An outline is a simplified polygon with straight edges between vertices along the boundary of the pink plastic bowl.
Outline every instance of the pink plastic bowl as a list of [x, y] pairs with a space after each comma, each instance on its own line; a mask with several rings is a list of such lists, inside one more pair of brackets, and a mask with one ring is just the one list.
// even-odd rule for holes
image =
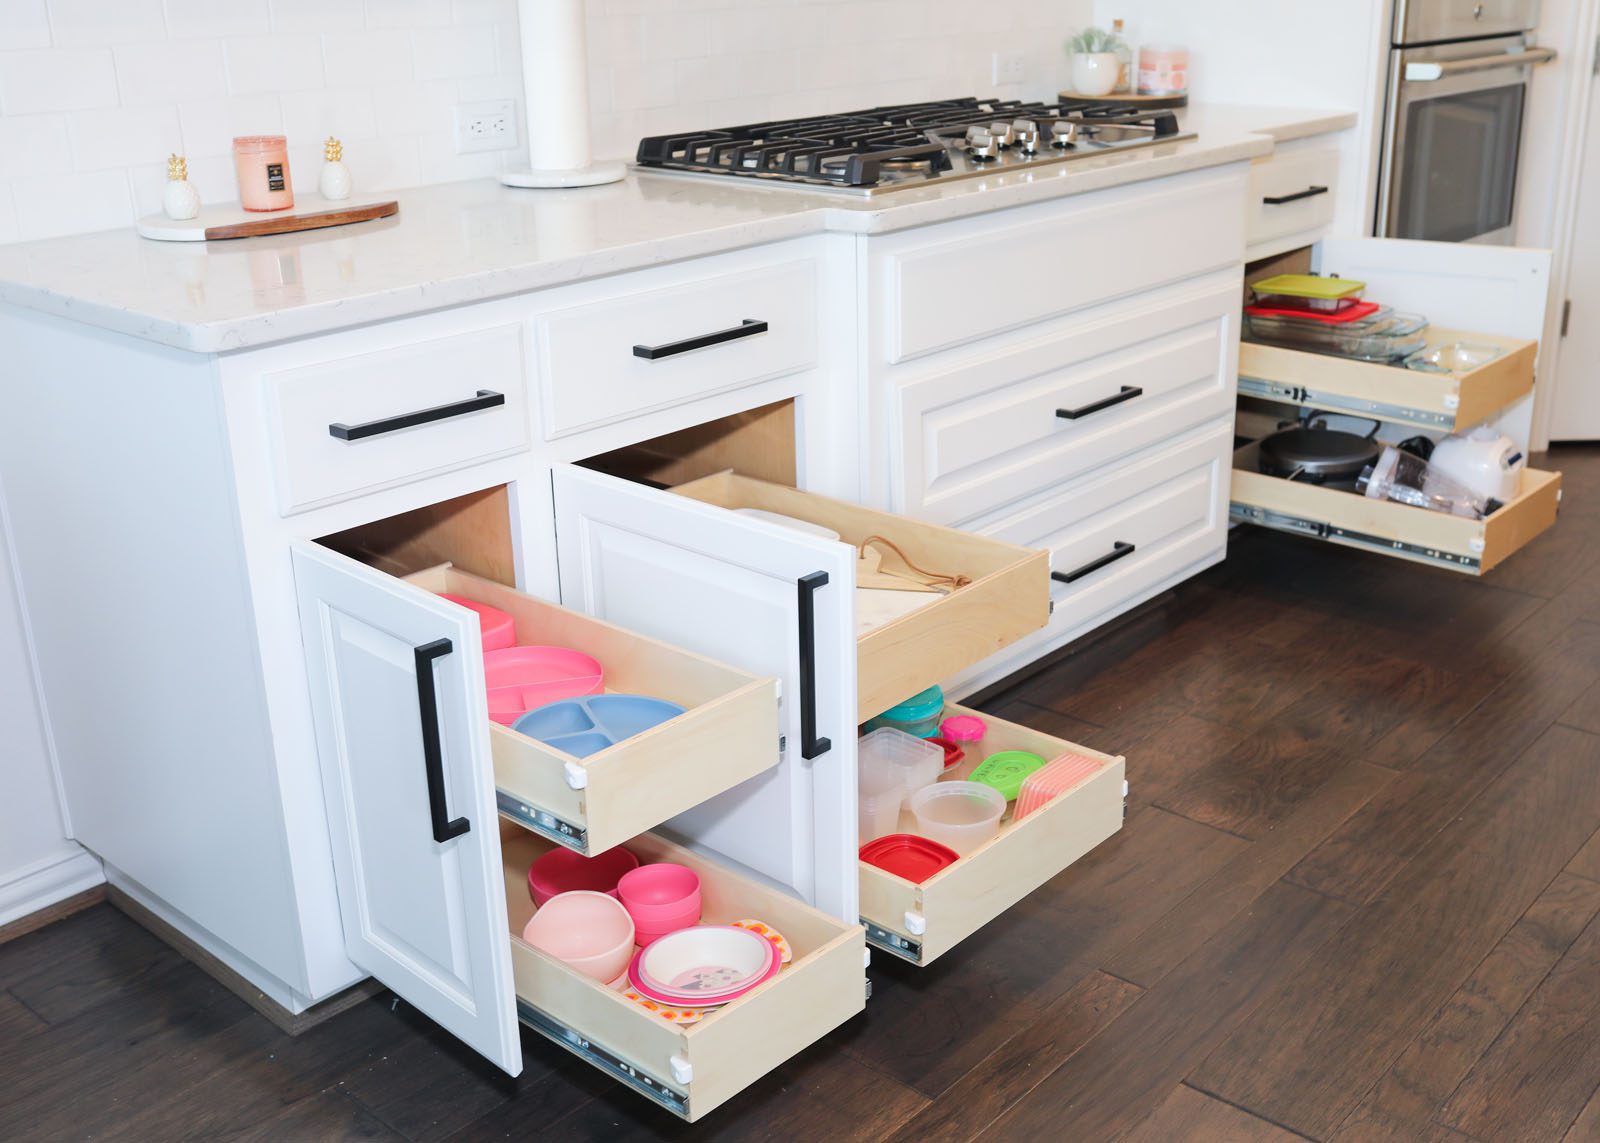
[[554, 646], [519, 646], [484, 652], [484, 661], [489, 715], [495, 721], [507, 726], [530, 709], [560, 700], [598, 693], [603, 689], [603, 669], [595, 659], [576, 650]]
[[561, 960], [576, 970], [603, 984], [611, 982], [629, 966], [635, 945], [635, 929], [632, 919], [618, 901], [606, 894], [592, 891], [572, 891], [553, 896], [534, 915], [524, 928], [523, 938], [529, 945]]
[[467, 598], [447, 593], [440, 593], [441, 597], [475, 612], [479, 618], [482, 650], [486, 652], [515, 646], [516, 641], [515, 627], [513, 617], [505, 612]]
[[618, 897], [633, 919], [643, 944], [645, 935], [653, 939], [666, 933], [694, 925], [699, 921], [702, 904], [700, 878], [691, 868], [673, 863], [658, 863], [641, 866], [623, 875], [617, 886]]
[[592, 857], [586, 857], [564, 848], [555, 848], [533, 862], [528, 873], [530, 895], [536, 906], [542, 906], [558, 894], [575, 891], [601, 892], [617, 898], [616, 887], [621, 877], [638, 866], [638, 858], [624, 847], [616, 847]]

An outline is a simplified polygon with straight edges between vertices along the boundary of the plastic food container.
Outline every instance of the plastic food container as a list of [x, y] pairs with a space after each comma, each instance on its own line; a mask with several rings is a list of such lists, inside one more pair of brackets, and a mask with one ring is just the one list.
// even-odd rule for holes
[[947, 738], [936, 736], [925, 741], [938, 745], [944, 752], [943, 764], [946, 771], [960, 763], [965, 755], [963, 748], [955, 742]]
[[920, 738], [934, 737], [938, 732], [940, 718], [944, 708], [944, 698], [941, 688], [935, 685], [867, 721], [866, 728], [868, 732], [884, 727], [890, 727]]
[[858, 741], [858, 764], [862, 772], [880, 771], [896, 776], [907, 795], [936, 781], [944, 769], [944, 750], [930, 740], [922, 739], [892, 728], [885, 727], [872, 731]]
[[616, 887], [621, 877], [639, 866], [637, 857], [625, 848], [619, 846], [589, 858], [564, 848], [555, 848], [531, 863], [528, 875], [530, 895], [536, 906], [542, 906], [559, 893], [577, 891], [601, 892], [616, 897]]
[[627, 969], [634, 952], [635, 925], [626, 909], [614, 898], [604, 893], [589, 891], [575, 891], [556, 895], [538, 909], [523, 930], [523, 939], [532, 946], [557, 958], [602, 984], [610, 982]]
[[860, 860], [917, 884], [921, 884], [938, 872], [959, 860], [960, 855], [946, 846], [926, 838], [901, 833], [882, 837], [861, 847]]
[[1084, 756], [1069, 754], [1061, 757], [1028, 775], [1022, 782], [1013, 817], [1014, 822], [1022, 820], [1060, 794], [1077, 786], [1101, 770], [1104, 765], [1102, 761]]
[[1437, 373], [1467, 372], [1493, 360], [1503, 352], [1498, 347], [1457, 341], [1443, 346], [1427, 347], [1407, 357], [1403, 363], [1408, 369]]
[[1246, 313], [1244, 321], [1249, 340], [1307, 351], [1383, 363], [1397, 362], [1424, 347], [1425, 340], [1421, 333], [1427, 326], [1426, 319], [1418, 315], [1396, 313], [1379, 322], [1353, 322], [1346, 325], [1309, 323], [1289, 318], [1263, 316]]
[[1257, 304], [1273, 307], [1334, 311], [1359, 301], [1365, 288], [1365, 282], [1355, 280], [1306, 274], [1281, 274], [1257, 281], [1251, 288]]
[[858, 768], [858, 845], [894, 832], [897, 828], [901, 809], [907, 795], [902, 775], [883, 767], [874, 769]]
[[1268, 306], [1256, 304], [1245, 307], [1245, 312], [1251, 316], [1280, 317], [1303, 321], [1338, 324], [1345, 324], [1366, 320], [1373, 320], [1387, 315], [1389, 309], [1374, 302], [1357, 301], [1332, 311], [1317, 310], [1291, 307]]
[[997, 835], [1001, 818], [1007, 806], [1006, 798], [990, 786], [972, 782], [953, 781], [936, 783], [916, 792], [910, 799], [910, 808], [916, 820], [920, 835], [946, 846], [962, 855], [969, 853]]
[[987, 757], [970, 775], [970, 781], [992, 787], [1009, 801], [1017, 798], [1024, 780], [1029, 775], [1045, 765], [1045, 759], [1034, 753], [1023, 751], [1003, 751]]

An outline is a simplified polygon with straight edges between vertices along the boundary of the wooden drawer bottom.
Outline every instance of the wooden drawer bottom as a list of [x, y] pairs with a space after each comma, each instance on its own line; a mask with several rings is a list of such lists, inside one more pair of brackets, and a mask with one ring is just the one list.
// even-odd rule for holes
[[677, 1025], [527, 945], [519, 936], [533, 912], [526, 881], [528, 866], [553, 844], [508, 822], [500, 823], [514, 980], [519, 1015], [524, 1023], [646, 1097], [687, 1120], [695, 1121], [865, 1008], [864, 932], [771, 889], [754, 883], [661, 838], [646, 834], [625, 843], [644, 863], [668, 861], [691, 866], [701, 877], [704, 921], [717, 924], [750, 917], [768, 922], [785, 935], [795, 957], [776, 977], [692, 1025]]
[[[862, 919], [869, 943], [915, 964], [928, 965], [1118, 831], [1123, 821], [1125, 761], [952, 703], [946, 714], [978, 714], [989, 725], [985, 751], [1026, 750], [1052, 760], [1070, 752], [1102, 761], [1100, 772], [1017, 823], [1006, 817], [997, 837], [919, 885], [864, 862], [860, 865]], [[906, 812], [900, 825], [904, 832], [914, 832], [914, 822]]]

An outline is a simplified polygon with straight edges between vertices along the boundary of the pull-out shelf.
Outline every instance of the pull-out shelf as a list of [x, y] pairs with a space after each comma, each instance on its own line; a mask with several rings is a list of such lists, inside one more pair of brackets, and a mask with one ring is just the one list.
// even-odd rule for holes
[[[1010, 808], [997, 836], [919, 885], [863, 861], [860, 866], [862, 919], [870, 944], [918, 965], [929, 964], [1115, 833], [1123, 823], [1125, 761], [1016, 724], [951, 704], [946, 713], [979, 714], [988, 724], [985, 751], [1026, 750], [1052, 761], [1068, 753], [1101, 761], [1100, 771], [1016, 823], [1009, 819]], [[901, 831], [915, 833], [915, 821], [903, 810]]]
[[1518, 496], [1483, 520], [1464, 518], [1260, 473], [1257, 446], [1251, 443], [1235, 453], [1230, 499], [1230, 518], [1476, 575], [1486, 573], [1554, 524], [1560, 496], [1561, 474], [1525, 468]]

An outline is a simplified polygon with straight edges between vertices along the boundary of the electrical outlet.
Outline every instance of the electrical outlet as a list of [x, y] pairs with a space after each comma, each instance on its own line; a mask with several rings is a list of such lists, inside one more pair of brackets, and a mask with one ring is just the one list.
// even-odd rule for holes
[[517, 145], [517, 127], [514, 100], [456, 104], [454, 123], [455, 150], [457, 154], [510, 149]]
[[1025, 83], [1026, 78], [1026, 55], [1022, 52], [997, 52], [992, 55], [992, 83], [996, 85], [1012, 85]]

